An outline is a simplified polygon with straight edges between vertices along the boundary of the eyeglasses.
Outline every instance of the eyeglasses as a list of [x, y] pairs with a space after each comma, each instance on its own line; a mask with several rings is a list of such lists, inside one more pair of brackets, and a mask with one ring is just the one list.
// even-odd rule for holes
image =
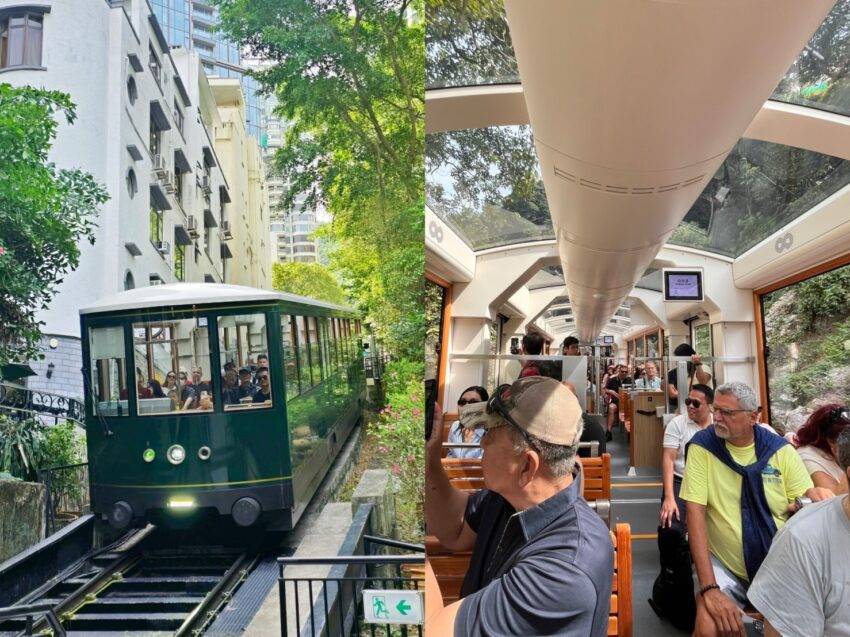
[[266, 375], [260, 375], [262, 376], [257, 376], [257, 379], [260, 380], [268, 380], [269, 377]]
[[481, 400], [460, 398], [457, 402], [458, 406], [464, 406], [468, 404], [474, 404], [479, 403], [484, 401]]
[[700, 400], [696, 399], [686, 398], [684, 402], [686, 406], [693, 406], [693, 408], [697, 409], [701, 407], [703, 403]]
[[166, 376], [167, 381], [168, 380], [172, 379], [176, 379], [176, 376], [172, 374], [170, 374]]
[[715, 406], [714, 411], [715, 415], [718, 413], [725, 418], [729, 418], [736, 413], [747, 412], [751, 412], [756, 410], [744, 409], [728, 409], [716, 407]]

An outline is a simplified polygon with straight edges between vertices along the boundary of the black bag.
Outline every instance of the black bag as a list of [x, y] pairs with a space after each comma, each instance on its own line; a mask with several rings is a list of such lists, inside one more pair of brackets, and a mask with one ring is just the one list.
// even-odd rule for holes
[[658, 529], [658, 543], [661, 560], [661, 571], [654, 583], [652, 597], [649, 602], [654, 611], [660, 616], [669, 618], [674, 627], [692, 632], [694, 628], [696, 606], [689, 548], [685, 534], [681, 526], [676, 521], [672, 527]]

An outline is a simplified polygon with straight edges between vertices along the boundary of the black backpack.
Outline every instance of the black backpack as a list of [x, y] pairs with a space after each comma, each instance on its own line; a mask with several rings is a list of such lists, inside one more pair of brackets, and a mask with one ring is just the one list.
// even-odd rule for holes
[[658, 528], [658, 542], [661, 559], [661, 571], [654, 583], [652, 597], [649, 602], [654, 611], [660, 616], [668, 618], [675, 627], [692, 632], [694, 629], [696, 606], [689, 548], [686, 538], [682, 536], [681, 528], [674, 527], [670, 528]]

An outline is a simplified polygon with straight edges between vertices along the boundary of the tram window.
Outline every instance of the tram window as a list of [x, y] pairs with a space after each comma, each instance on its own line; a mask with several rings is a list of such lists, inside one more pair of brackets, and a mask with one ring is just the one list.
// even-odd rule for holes
[[104, 416], [127, 416], [128, 412], [126, 395], [127, 389], [126, 358], [123, 327], [118, 326], [112, 327], [90, 328], [89, 333], [89, 345], [91, 372], [91, 382], [90, 393], [95, 413]]
[[657, 358], [659, 354], [659, 336], [657, 332], [646, 335], [646, 345], [647, 351], [646, 356], [653, 358]]
[[321, 347], [323, 377], [327, 379], [331, 376], [332, 372], [330, 361], [329, 337], [328, 318], [321, 318], [319, 320]]
[[296, 327], [294, 317], [286, 315], [281, 315], [281, 339], [283, 354], [283, 360], [286, 391], [286, 397], [287, 401], [299, 395], [300, 391], [297, 358], [297, 344], [295, 340]]
[[[266, 408], [272, 407], [272, 368], [257, 365], [259, 357], [268, 353], [267, 327], [265, 314], [258, 313], [242, 315], [220, 316], [217, 320], [220, 358], [222, 364], [233, 363], [234, 370], [220, 370], [223, 379], [221, 400], [225, 411]], [[237, 378], [232, 374], [235, 369]]]
[[134, 360], [136, 373], [134, 392], [137, 400], [137, 412], [139, 416], [157, 415], [182, 411], [202, 413], [214, 409], [215, 402], [212, 389], [210, 348], [208, 328], [199, 326], [194, 317], [180, 320], [133, 323]]
[[339, 335], [339, 319], [335, 318], [331, 318], [331, 334], [330, 338], [331, 342], [332, 359], [332, 363], [336, 369], [341, 368]]
[[307, 341], [305, 318], [301, 316], [296, 316], [297, 337], [298, 347], [298, 354], [300, 381], [302, 392], [305, 391], [312, 386], [309, 352]]
[[307, 317], [308, 335], [310, 352], [312, 383], [314, 386], [320, 383], [322, 379], [321, 368], [321, 356], [316, 317]]

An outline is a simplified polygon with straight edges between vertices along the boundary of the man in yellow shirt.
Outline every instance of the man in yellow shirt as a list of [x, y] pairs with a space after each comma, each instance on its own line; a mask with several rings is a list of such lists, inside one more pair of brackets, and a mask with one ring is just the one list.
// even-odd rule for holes
[[714, 424], [695, 435], [688, 446], [686, 467], [680, 497], [686, 501], [690, 548], [699, 581], [695, 635], [745, 635], [741, 610], [747, 605], [746, 592], [769, 548], [773, 536], [796, 508], [794, 498], [805, 495], [815, 501], [829, 497], [830, 493], [814, 487], [802, 462], [792, 446], [778, 436], [756, 425], [758, 418], [758, 401], [752, 389], [743, 383], [733, 382], [719, 386], [715, 391]]

